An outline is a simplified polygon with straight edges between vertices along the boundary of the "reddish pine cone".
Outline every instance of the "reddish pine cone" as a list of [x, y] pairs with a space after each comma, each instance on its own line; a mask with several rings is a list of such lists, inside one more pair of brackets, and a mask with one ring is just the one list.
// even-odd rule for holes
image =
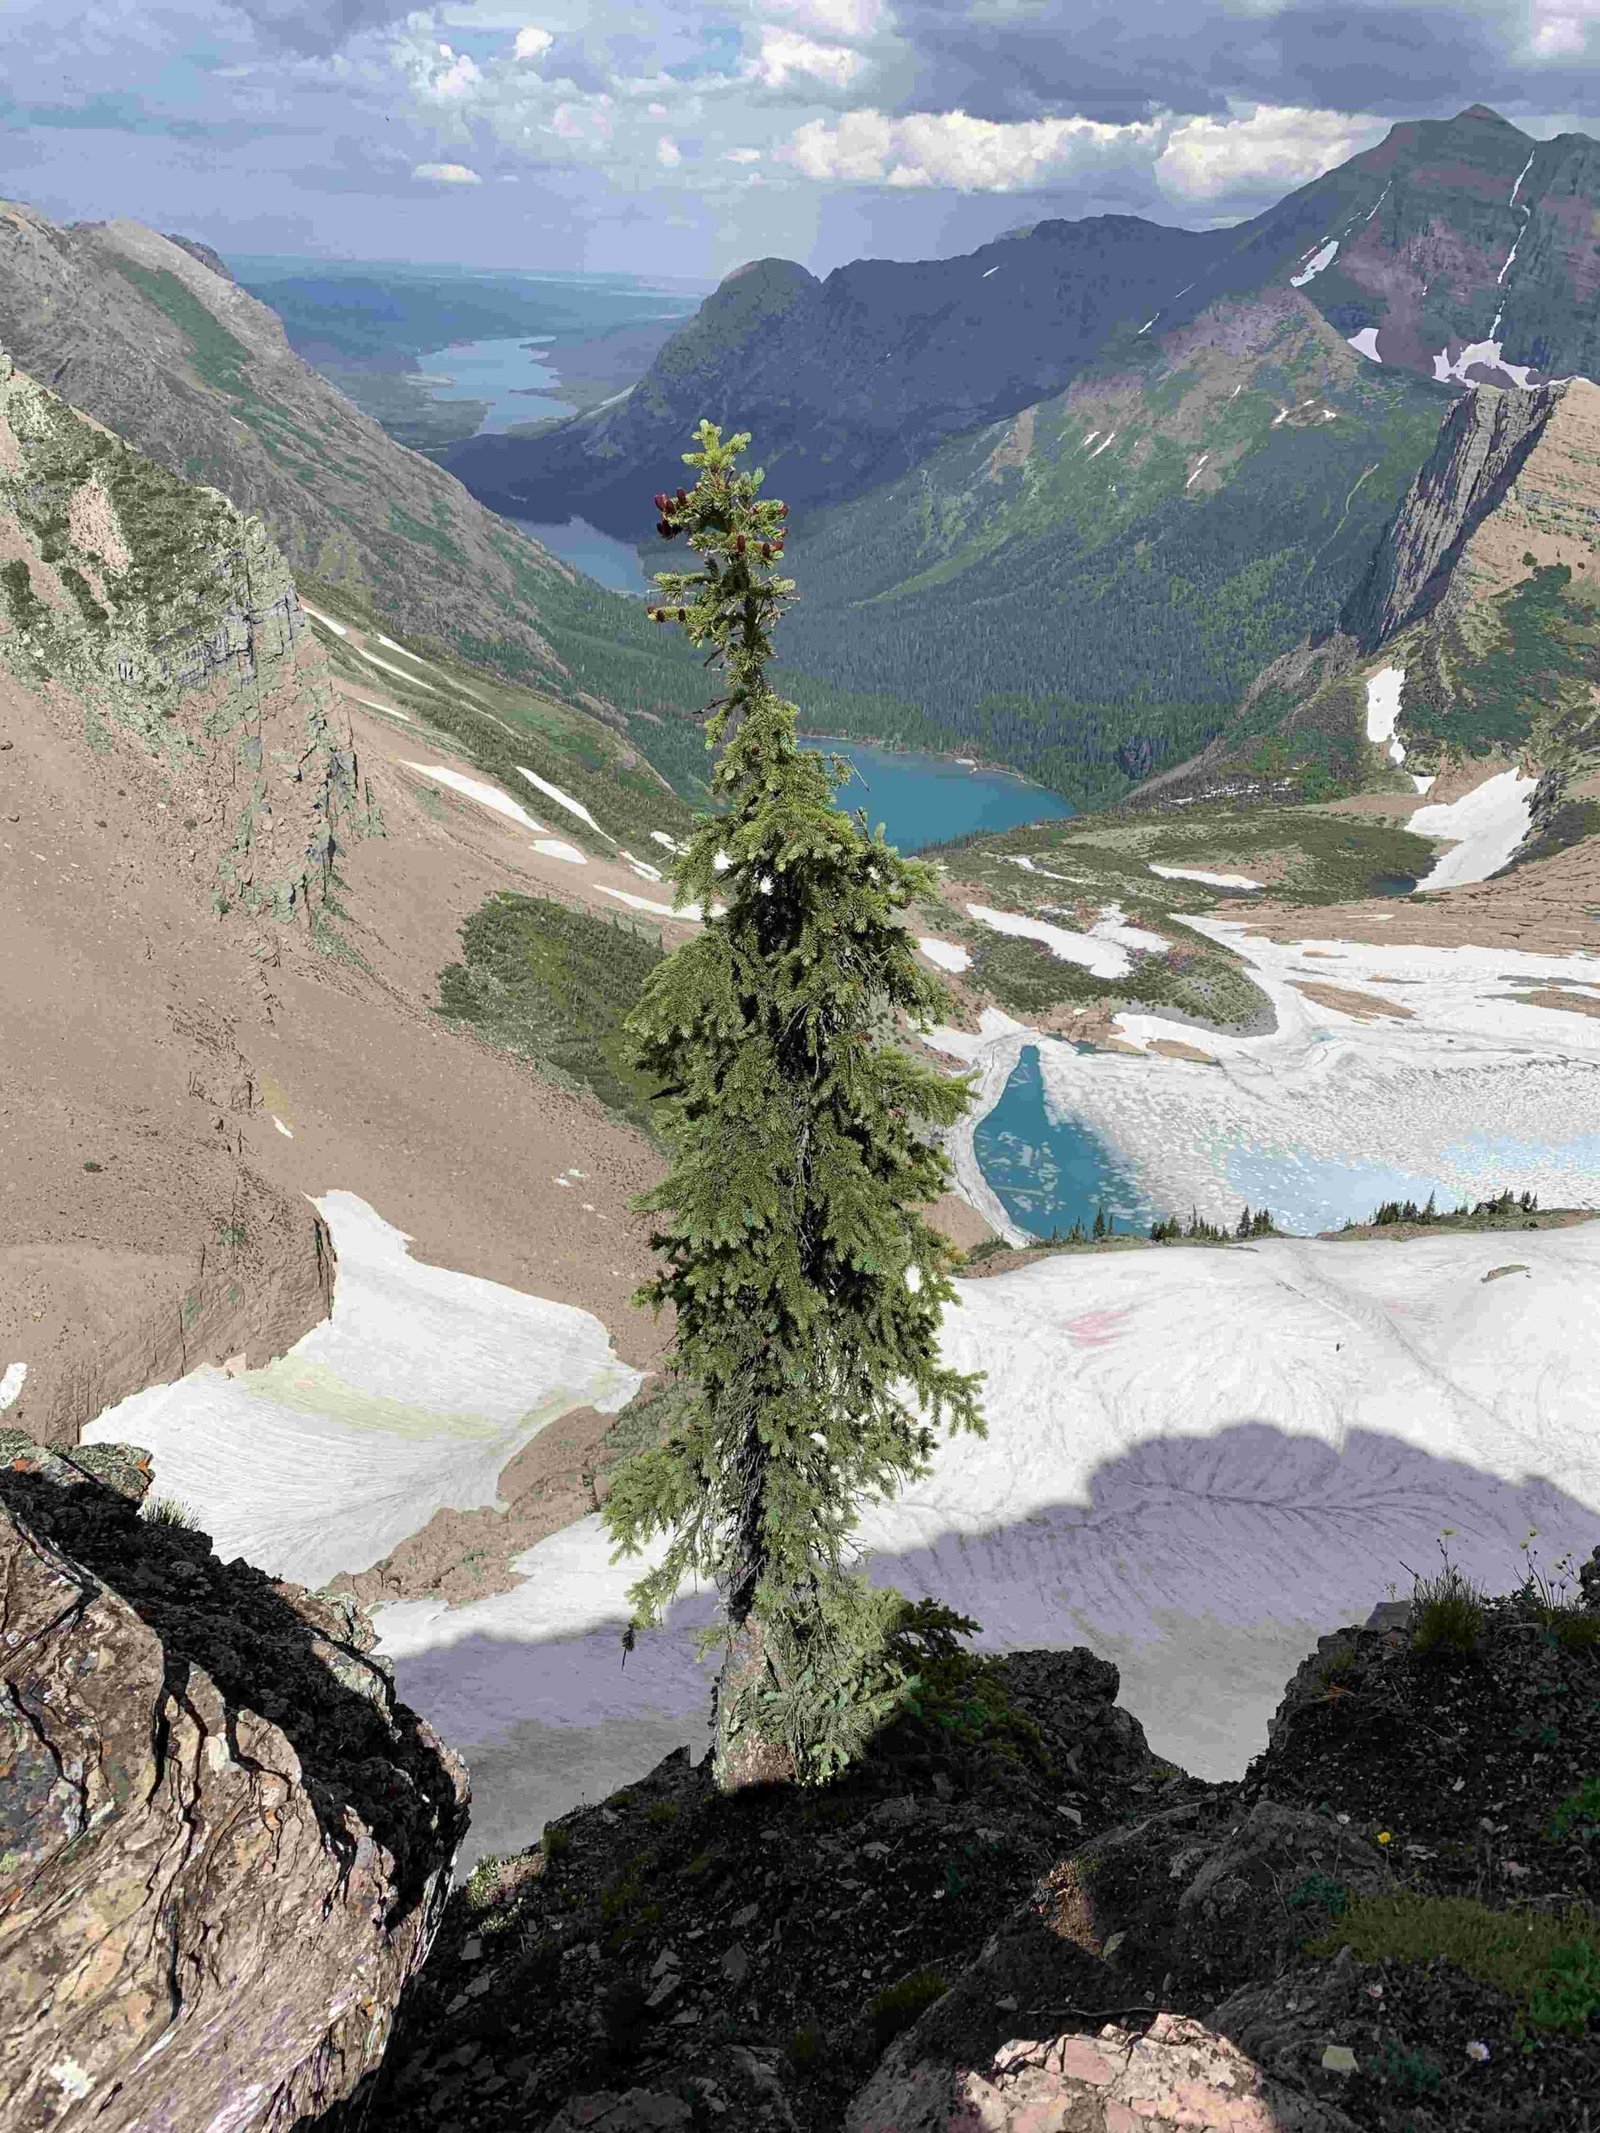
[[657, 528], [658, 535], [664, 539], [670, 539], [674, 537], [677, 529], [664, 518], [658, 521]]
[[746, 538], [742, 533], [736, 537], [735, 548], [737, 554], [744, 555], [746, 548]]
[[687, 609], [680, 606], [677, 611], [677, 619], [681, 622], [687, 621]]

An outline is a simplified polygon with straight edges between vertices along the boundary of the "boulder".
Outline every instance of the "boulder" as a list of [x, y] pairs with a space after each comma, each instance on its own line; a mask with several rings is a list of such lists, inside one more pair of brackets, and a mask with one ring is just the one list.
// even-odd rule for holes
[[1065, 2033], [1043, 2041], [1015, 2040], [1003, 2046], [986, 2068], [938, 2075], [923, 2067], [894, 2092], [884, 2091], [870, 2110], [852, 2109], [848, 2133], [983, 2133], [1350, 2133], [1351, 2121], [1335, 2106], [1275, 2083], [1227, 2039], [1189, 2018], [1162, 2013], [1141, 2034], [1108, 2022], [1095, 2033]]
[[149, 1461], [127, 1446], [55, 1454], [12, 1432], [0, 1444], [0, 2124], [10, 2133], [95, 2126], [98, 2133], [274, 2132], [346, 2095], [382, 2053], [396, 2001], [431, 1942], [466, 1819], [466, 1772], [419, 1718], [398, 1702], [355, 1603], [276, 1582], [242, 1561], [221, 1565], [203, 1534], [141, 1514]]

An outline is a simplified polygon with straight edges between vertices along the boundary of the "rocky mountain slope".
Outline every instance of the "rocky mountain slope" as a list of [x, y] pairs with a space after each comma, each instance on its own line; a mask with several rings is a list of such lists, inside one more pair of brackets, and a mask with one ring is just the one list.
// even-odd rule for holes
[[[267, 524], [298, 579], [372, 621], [627, 727], [669, 776], [694, 781], [704, 768], [697, 735], [679, 722], [702, 703], [698, 665], [652, 632], [637, 604], [598, 587], [482, 508], [441, 468], [396, 444], [290, 349], [279, 320], [205, 253], [128, 221], [57, 227], [31, 207], [0, 202], [0, 336], [20, 365], [169, 470], [212, 485]], [[648, 510], [649, 483], [633, 484]]]
[[[668, 923], [654, 866], [617, 855], [680, 827], [683, 807], [611, 728], [557, 703], [369, 641], [353, 623], [313, 626], [262, 523], [144, 459], [2, 359], [0, 410], [0, 974], [8, 1004], [0, 1094], [0, 1405], [35, 1437], [64, 1444], [111, 1402], [205, 1364], [255, 1370], [327, 1315], [335, 1268], [312, 1198], [340, 1182], [406, 1224], [424, 1252], [623, 1320], [642, 1267], [625, 1201], [654, 1171], [648, 1144], [558, 1064], [559, 1008], [541, 993], [538, 1046], [474, 1042], [470, 1017], [440, 1018], [441, 973], [462, 958], [461, 928], [505, 891], [554, 923], [589, 899], [600, 947], [619, 924]], [[549, 1189], [581, 1147], [593, 1214]], [[596, 1264], [591, 1225], [615, 1224], [618, 1247]], [[660, 1338], [641, 1326], [623, 1339], [642, 1357]]]
[[880, 1733], [864, 1761], [824, 1788], [717, 1797], [681, 1751], [607, 1800], [559, 1818], [534, 1851], [484, 1864], [452, 1903], [433, 1958], [405, 2001], [383, 2069], [328, 2127], [609, 2129], [745, 2127], [780, 2133], [945, 2133], [948, 2127], [1222, 2133], [1470, 2133], [1514, 2124], [1577, 2133], [1595, 2077], [1600, 1935], [1592, 1835], [1600, 1557], [1581, 1576], [1493, 1601], [1442, 1582], [1325, 1638], [1297, 1672], [1243, 1781], [1205, 1785], [1155, 1757], [1117, 1699], [1117, 1670], [1085, 1649], [978, 1657], [950, 1635], [929, 1634], [917, 1707]]
[[1581, 379], [1526, 391], [1479, 386], [1456, 404], [1340, 615], [1339, 627], [1270, 664], [1249, 689], [1236, 715], [1194, 761], [1144, 785], [1133, 804], [1164, 805], [1196, 797], [1293, 796], [1311, 782], [1321, 789], [1396, 789], [1418, 805], [1418, 781], [1473, 763], [1487, 770], [1520, 761], [1547, 780], [1538, 799], [1542, 829], [1560, 807], [1565, 786], [1594, 767], [1600, 746], [1595, 635], [1600, 616], [1600, 387]]
[[397, 1998], [429, 1950], [466, 1820], [466, 1771], [395, 1694], [359, 1608], [218, 1561], [204, 1535], [139, 1511], [150, 1489], [149, 1459], [127, 1446], [57, 1456], [16, 1430], [0, 1431], [0, 1589], [4, 1589], [4, 1679], [0, 1683], [0, 1976], [0, 2119], [10, 2131], [228, 2126], [238, 2133], [269, 2133], [346, 2095], [381, 2056]]

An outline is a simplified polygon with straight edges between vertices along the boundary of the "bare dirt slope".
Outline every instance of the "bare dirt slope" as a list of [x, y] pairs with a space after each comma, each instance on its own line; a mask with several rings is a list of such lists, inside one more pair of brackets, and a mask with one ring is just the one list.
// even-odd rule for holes
[[[218, 496], [160, 473], [7, 366], [0, 384], [0, 984], [7, 1002], [0, 1096], [0, 1355], [8, 1422], [61, 1442], [112, 1400], [206, 1361], [263, 1363], [325, 1314], [333, 1271], [309, 1194], [347, 1187], [415, 1235], [417, 1253], [593, 1309], [634, 1363], [654, 1354], [660, 1335], [627, 1309], [645, 1254], [626, 1202], [656, 1171], [655, 1155], [589, 1099], [557, 1089], [435, 1019], [438, 970], [456, 951], [460, 921], [498, 887], [544, 887], [528, 838], [465, 800], [428, 816], [383, 744], [398, 727], [339, 695], [277, 551]], [[577, 1160], [587, 1174], [582, 1196], [553, 1184]]]

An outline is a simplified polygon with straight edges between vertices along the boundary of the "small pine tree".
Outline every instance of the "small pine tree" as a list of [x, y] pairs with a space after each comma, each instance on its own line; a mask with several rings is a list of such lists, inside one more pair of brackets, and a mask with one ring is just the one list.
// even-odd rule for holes
[[906, 1603], [845, 1567], [844, 1546], [859, 1500], [926, 1473], [941, 1422], [983, 1434], [977, 1379], [942, 1366], [936, 1341], [943, 1305], [952, 1298], [949, 1247], [919, 1213], [948, 1183], [937, 1132], [962, 1115], [969, 1091], [891, 1044], [897, 1021], [924, 1026], [946, 1008], [945, 990], [919, 966], [902, 914], [934, 877], [832, 803], [840, 766], [798, 746], [795, 709], [770, 688], [771, 629], [794, 585], [779, 574], [787, 512], [736, 464], [749, 440], [702, 421], [685, 463], [700, 470], [693, 490], [656, 497], [660, 533], [687, 536], [702, 570], [659, 574], [655, 621], [676, 620], [727, 677], [708, 724], [708, 745], [722, 747], [710, 784], [723, 812], [698, 823], [676, 872], [676, 892], [706, 913], [700, 933], [657, 966], [628, 1025], [640, 1065], [660, 1081], [658, 1116], [673, 1168], [639, 1204], [658, 1219], [651, 1241], [663, 1265], [640, 1299], [677, 1314], [672, 1369], [680, 1407], [665, 1442], [620, 1466], [603, 1513], [619, 1558], [669, 1535], [662, 1563], [631, 1588], [627, 1647], [693, 1575], [714, 1580], [724, 1616], [699, 1647], [725, 1646], [714, 1702], [714, 1775], [721, 1790], [788, 1777], [818, 1783], [849, 1762], [915, 1686], [890, 1641]]

